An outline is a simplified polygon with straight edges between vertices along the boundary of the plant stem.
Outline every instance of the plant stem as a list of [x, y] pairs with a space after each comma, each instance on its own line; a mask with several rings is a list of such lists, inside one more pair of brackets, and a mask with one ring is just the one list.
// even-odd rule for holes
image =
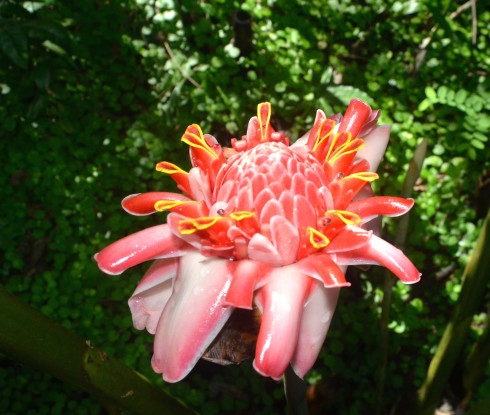
[[297, 376], [291, 366], [289, 366], [286, 371], [283, 378], [284, 382], [284, 386], [287, 403], [288, 411], [289, 415], [308, 415], [308, 410], [306, 396], [306, 384], [304, 380]]
[[423, 415], [433, 413], [434, 408], [442, 394], [453, 369], [462, 351], [473, 317], [481, 303], [490, 272], [490, 224], [490, 209], [482, 226], [480, 234], [473, 252], [464, 271], [462, 288], [451, 319], [448, 323], [428, 370], [426, 378], [419, 391], [419, 406]]
[[43, 315], [5, 291], [0, 289], [0, 352], [49, 373], [73, 385], [85, 390], [101, 399], [133, 414], [178, 414], [189, 415], [195, 413], [151, 383], [140, 374], [108, 356], [102, 351], [94, 347], [87, 341]]
[[[384, 393], [389, 350], [389, 331], [388, 327], [390, 320], [390, 313], [392, 301], [392, 293], [395, 280], [392, 274], [387, 270], [384, 277], [383, 292], [382, 309], [380, 321], [380, 343], [381, 359], [376, 388], [376, 409], [375, 414], [379, 415], [383, 413], [384, 399]], [[411, 196], [415, 183], [420, 175], [428, 144], [428, 140], [424, 139], [417, 147], [411, 160], [404, 180], [401, 196], [407, 198]], [[400, 249], [404, 248], [409, 227], [409, 221], [410, 213], [408, 213], [399, 220], [395, 240], [395, 245]]]

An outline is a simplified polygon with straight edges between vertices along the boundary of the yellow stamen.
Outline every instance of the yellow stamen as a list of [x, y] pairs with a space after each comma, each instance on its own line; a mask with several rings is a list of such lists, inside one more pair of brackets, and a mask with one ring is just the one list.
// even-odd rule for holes
[[358, 224], [362, 221], [361, 220], [360, 216], [352, 212], [343, 210], [329, 210], [325, 212], [325, 215], [336, 215], [343, 222], [347, 225], [354, 225]]
[[255, 215], [255, 213], [254, 212], [246, 211], [239, 211], [231, 213], [230, 214], [230, 218], [231, 218], [237, 221], [241, 221], [241, 220], [249, 218]]
[[350, 147], [354, 141], [345, 143], [337, 149], [338, 152], [329, 160], [327, 159], [329, 164], [332, 165], [340, 158], [348, 154], [355, 153], [364, 147], [365, 147], [365, 142], [361, 139], [356, 139], [359, 140], [359, 141], [357, 145], [349, 149], [349, 145]]
[[326, 236], [317, 230], [311, 227], [308, 227], [307, 230], [309, 234], [309, 241], [312, 246], [317, 249], [321, 249], [324, 248], [329, 245], [330, 241], [327, 236]]
[[204, 230], [210, 228], [220, 220], [224, 219], [226, 218], [219, 216], [214, 217], [202, 217], [194, 219], [188, 219], [180, 220], [178, 227], [179, 232], [183, 235], [187, 235], [195, 233], [197, 231]]
[[174, 164], [173, 164], [169, 162], [161, 162], [156, 165], [156, 170], [167, 174], [178, 174], [176, 173], [185, 174], [189, 174], [189, 173], [183, 170]]
[[190, 204], [201, 203], [196, 201], [190, 200], [190, 201], [168, 200], [158, 200], [154, 205], [155, 210], [160, 212], [166, 210], [167, 210], [186, 204]]
[[352, 140], [352, 134], [349, 132], [344, 132], [342, 133], [337, 133], [335, 134], [333, 139], [326, 156], [325, 160], [329, 160], [330, 157], [333, 151], [335, 150], [336, 144], [340, 136], [347, 135], [347, 138], [344, 144], [340, 145], [342, 146], [348, 143]]
[[371, 172], [357, 172], [359, 173], [354, 173], [350, 175], [344, 177], [338, 182], [341, 183], [346, 180], [353, 179], [357, 179], [362, 180], [367, 182], [371, 182], [378, 179], [379, 177], [377, 173]]
[[[316, 151], [317, 149], [322, 143], [324, 141], [330, 136], [335, 126], [335, 122], [330, 119], [326, 119], [322, 121], [319, 129], [317, 135], [313, 149], [313, 151]], [[327, 133], [324, 133], [321, 137], [322, 131], [323, 129], [326, 124], [326, 127], [330, 127]]]
[[201, 130], [200, 126], [196, 124], [191, 124], [193, 125], [188, 126], [181, 140], [182, 141], [192, 147], [203, 150], [216, 159], [219, 159], [219, 157], [211, 148], [206, 141]]
[[[267, 139], [266, 134], [270, 124], [271, 112], [271, 105], [268, 101], [264, 103], [260, 103], [257, 108], [258, 119], [260, 124], [261, 133], [261, 137], [262, 141], [266, 141]], [[266, 117], [265, 124], [262, 115], [263, 108], [266, 112]]]

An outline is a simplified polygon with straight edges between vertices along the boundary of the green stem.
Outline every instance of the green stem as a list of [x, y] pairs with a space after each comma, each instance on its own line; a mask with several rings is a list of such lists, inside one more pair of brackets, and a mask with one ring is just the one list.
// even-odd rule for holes
[[467, 391], [473, 391], [477, 388], [484, 378], [488, 362], [490, 358], [490, 320], [489, 322], [490, 315], [487, 315], [487, 322], [482, 334], [478, 338], [475, 343], [465, 362], [465, 367], [463, 375], [463, 383]]
[[306, 384], [304, 380], [297, 376], [293, 369], [289, 366], [286, 371], [283, 377], [284, 382], [284, 386], [287, 403], [288, 411], [289, 415], [308, 415], [308, 409], [306, 397]]
[[489, 209], [475, 247], [464, 272], [462, 289], [451, 319], [447, 325], [434, 356], [430, 364], [426, 378], [419, 391], [419, 406], [422, 414], [431, 414], [442, 394], [453, 369], [462, 352], [473, 317], [481, 304], [490, 271], [490, 223], [490, 211]]
[[[386, 378], [386, 373], [388, 364], [389, 344], [389, 331], [388, 327], [390, 320], [390, 313], [392, 301], [392, 293], [395, 279], [389, 271], [386, 271], [384, 279], [383, 290], [382, 310], [380, 321], [380, 346], [381, 358], [376, 387], [376, 406], [375, 415], [381, 415], [384, 411], [384, 393]], [[427, 149], [428, 140], [424, 139], [417, 147], [411, 160], [404, 180], [401, 197], [407, 198], [411, 196], [415, 184], [420, 174]], [[395, 244], [400, 250], [404, 248], [409, 228], [409, 222], [410, 212], [401, 218], [397, 225]]]
[[115, 405], [134, 414], [191, 414], [195, 413], [151, 383], [141, 375], [108, 356], [102, 351], [94, 347], [87, 341], [54, 322], [5, 291], [0, 290], [0, 352], [51, 374], [96, 396], [102, 400]]

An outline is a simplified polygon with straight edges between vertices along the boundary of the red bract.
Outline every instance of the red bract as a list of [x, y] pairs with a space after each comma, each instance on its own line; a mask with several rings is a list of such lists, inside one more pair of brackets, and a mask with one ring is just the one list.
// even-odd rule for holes
[[379, 215], [396, 216], [406, 213], [413, 206], [413, 200], [394, 197], [374, 197], [369, 183], [378, 178], [375, 172], [384, 152], [389, 136], [389, 127], [375, 127], [379, 114], [360, 100], [352, 100], [343, 118], [339, 115], [328, 118], [319, 109], [312, 130], [292, 145], [282, 133], [274, 131], [270, 124], [271, 108], [269, 103], [258, 104], [258, 115], [250, 120], [247, 133], [241, 140], [232, 140], [232, 149], [223, 149], [213, 137], [203, 133], [198, 125], [190, 125], [181, 139], [190, 146], [191, 170], [187, 172], [168, 162], [159, 163], [156, 170], [169, 174], [184, 194], [154, 192], [127, 196], [122, 203], [123, 208], [133, 215], [145, 215], [164, 210], [170, 211], [166, 224], [146, 229], [115, 242], [96, 255], [99, 267], [106, 273], [119, 274], [128, 268], [149, 260], [155, 260], [139, 284], [129, 302], [135, 327], [155, 334], [153, 369], [170, 382], [178, 381], [188, 373], [217, 336], [235, 308], [252, 309], [255, 303], [262, 316], [256, 347], [254, 366], [259, 373], [278, 380], [290, 363], [301, 378], [313, 365], [323, 343], [335, 308], [340, 287], [349, 285], [344, 276], [346, 265], [377, 264], [387, 267], [404, 283], [415, 283], [421, 275], [403, 253], [365, 228], [366, 223]]

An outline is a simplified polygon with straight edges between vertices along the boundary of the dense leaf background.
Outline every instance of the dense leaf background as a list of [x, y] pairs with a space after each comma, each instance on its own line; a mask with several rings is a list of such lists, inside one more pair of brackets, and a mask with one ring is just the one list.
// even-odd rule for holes
[[[7, 290], [142, 373], [205, 414], [240, 413], [267, 414], [281, 412], [284, 405], [281, 385], [254, 373], [250, 363], [225, 368], [201, 362], [185, 382], [167, 386], [150, 370], [151, 336], [134, 331], [126, 302], [144, 269], [140, 268], [115, 279], [99, 273], [91, 256], [108, 243], [150, 224], [162, 222], [165, 217], [131, 218], [120, 209], [119, 201], [127, 194], [173, 187], [169, 179], [153, 171], [156, 162], [167, 160], [188, 168], [187, 151], [179, 139], [188, 124], [196, 122], [226, 145], [230, 137], [243, 135], [258, 102], [269, 100], [273, 106], [273, 125], [295, 139], [311, 126], [317, 107], [328, 113], [341, 112], [352, 97], [358, 97], [383, 110], [381, 122], [393, 124], [391, 142], [376, 189], [383, 194], [399, 194], [414, 149], [424, 139], [428, 139], [428, 150], [421, 176], [412, 191], [417, 203], [412, 213], [406, 251], [423, 273], [423, 282], [413, 287], [395, 285], [389, 324], [390, 336], [385, 388], [382, 403], [377, 385], [382, 357], [380, 321], [384, 269], [351, 270], [352, 289], [344, 289], [334, 322], [317, 365], [308, 377], [312, 413], [351, 414], [398, 411], [413, 399], [460, 291], [462, 272], [478, 234], [480, 221], [488, 209], [490, 189], [488, 134], [490, 127], [489, 57], [490, 13], [482, 2], [369, 0], [364, 2], [308, 0], [285, 1], [93, 0], [66, 2], [60, 0], [22, 1], [7, 0], [0, 3], [0, 148], [3, 158], [0, 177], [2, 200], [0, 207], [0, 282]], [[0, 414], [104, 414], [117, 412], [96, 399], [5, 356], [0, 356]], [[472, 337], [477, 338], [487, 319], [488, 294], [472, 326]], [[464, 397], [458, 379], [448, 384], [446, 396], [457, 401]], [[473, 399], [490, 394], [489, 378], [473, 393]], [[385, 223], [386, 238], [394, 239], [398, 222]]]

